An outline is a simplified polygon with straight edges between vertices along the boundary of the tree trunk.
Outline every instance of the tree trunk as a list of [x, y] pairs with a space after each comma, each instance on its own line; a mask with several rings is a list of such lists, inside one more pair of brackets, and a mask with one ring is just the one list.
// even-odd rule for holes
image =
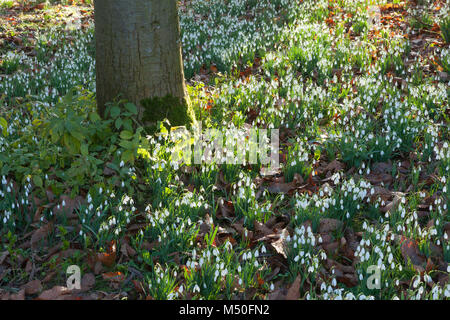
[[[139, 119], [153, 123], [161, 118], [168, 117], [170, 121], [176, 112], [173, 125], [182, 125], [192, 120], [193, 114], [189, 107], [184, 80], [178, 13], [176, 0], [95, 0], [96, 66], [97, 80], [96, 84], [98, 111], [104, 117], [105, 104], [112, 101], [119, 96], [138, 105]], [[145, 104], [142, 99], [147, 99]]]

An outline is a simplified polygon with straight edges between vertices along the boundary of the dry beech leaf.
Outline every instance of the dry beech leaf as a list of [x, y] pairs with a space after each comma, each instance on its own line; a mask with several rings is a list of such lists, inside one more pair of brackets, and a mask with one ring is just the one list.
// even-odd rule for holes
[[40, 280], [32, 280], [23, 286], [23, 287], [25, 290], [25, 294], [28, 295], [33, 295], [39, 293], [43, 288], [42, 284]]
[[331, 162], [325, 167], [324, 172], [333, 171], [335, 172], [343, 170], [345, 167], [345, 165], [337, 160], [336, 159]]
[[47, 283], [53, 279], [56, 274], [56, 271], [51, 271], [53, 272], [48, 273], [44, 278], [42, 281], [43, 283]]
[[71, 293], [71, 289], [70, 291], [67, 287], [59, 286], [54, 286], [53, 288], [42, 292], [37, 299], [38, 300], [55, 300], [61, 296], [64, 295]]
[[269, 294], [268, 293], [267, 299], [270, 300], [285, 300], [286, 298], [286, 289], [284, 288], [280, 288], [275, 290]]
[[319, 231], [319, 233], [328, 233], [336, 230], [341, 228], [343, 224], [343, 222], [339, 220], [330, 218], [324, 218], [320, 220]]
[[[54, 207], [53, 212], [58, 215], [64, 214], [65, 215], [70, 218], [74, 217], [78, 217], [77, 216], [74, 212], [74, 210], [79, 208], [79, 207], [87, 202], [85, 198], [81, 196], [76, 196], [73, 200], [70, 196], [66, 195], [62, 195], [60, 198], [59, 207], [57, 206]], [[64, 206], [61, 204], [64, 202]]]
[[298, 185], [304, 184], [304, 180], [302, 176], [300, 174], [296, 173], [294, 175], [293, 182]]
[[280, 238], [276, 241], [272, 242], [271, 245], [275, 250], [276, 252], [285, 258], [287, 258], [286, 247], [286, 239], [289, 234], [290, 233], [286, 230], [288, 229], [283, 229], [280, 233]]
[[52, 231], [53, 227], [53, 225], [52, 223], [48, 223], [48, 224], [42, 226], [34, 232], [31, 238], [30, 244], [33, 249], [35, 249], [37, 244], [43, 239], [48, 236], [48, 234]]
[[5, 252], [0, 253], [0, 266], [4, 261], [7, 257], [8, 257], [9, 253], [8, 251], [3, 251]]
[[234, 217], [234, 206], [232, 202], [230, 201], [226, 201], [222, 198], [218, 200], [219, 205], [218, 210], [216, 217], [220, 219], [230, 219]]
[[291, 183], [273, 183], [268, 186], [267, 189], [270, 193], [287, 193], [296, 188], [296, 184], [293, 182], [289, 182]]
[[255, 220], [254, 224], [254, 228], [256, 232], [262, 234], [263, 236], [267, 236], [268, 235], [273, 234], [273, 230], [269, 228], [265, 225], [261, 223], [260, 222]]
[[21, 289], [18, 293], [15, 294], [11, 294], [9, 298], [11, 299], [9, 300], [25, 300], [25, 289]]
[[5, 293], [0, 293], [0, 301], [5, 301], [10, 299], [10, 293], [8, 292], [3, 292]]
[[427, 262], [425, 257], [419, 251], [417, 243], [414, 241], [403, 237], [401, 243], [401, 251], [402, 255], [406, 263], [410, 260], [414, 267], [419, 271], [423, 271], [423, 266]]
[[395, 211], [401, 202], [403, 193], [398, 193], [398, 192], [394, 194], [394, 197], [392, 201], [382, 208], [380, 208], [380, 211], [384, 212], [384, 213], [393, 211], [394, 209]]
[[81, 282], [81, 290], [84, 291], [88, 291], [94, 287], [95, 283], [95, 275], [91, 273], [87, 273], [82, 277]]
[[132, 257], [136, 255], [136, 251], [131, 247], [125, 239], [122, 239], [121, 242], [121, 248], [120, 250], [123, 255], [127, 257]]
[[109, 267], [113, 266], [116, 260], [116, 243], [113, 239], [109, 245], [107, 252], [97, 254], [97, 259], [104, 265], [108, 267]]
[[392, 171], [392, 163], [390, 162], [379, 162], [372, 165], [372, 172], [375, 174], [383, 174], [388, 173]]
[[143, 286], [141, 282], [137, 280], [132, 280], [132, 282], [135, 288], [136, 292], [140, 293], [141, 294], [145, 293], [144, 288], [143, 290]]

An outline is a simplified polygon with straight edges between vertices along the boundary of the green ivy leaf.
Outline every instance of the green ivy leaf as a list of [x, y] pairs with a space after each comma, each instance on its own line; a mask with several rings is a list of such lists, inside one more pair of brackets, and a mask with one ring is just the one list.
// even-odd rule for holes
[[123, 122], [122, 117], [121, 119], [120, 117], [116, 119], [115, 124], [116, 129], [120, 129], [121, 125], [122, 127]]
[[121, 160], [125, 162], [134, 162], [134, 152], [131, 150], [127, 150], [122, 153]]
[[96, 122], [101, 120], [100, 115], [99, 117], [98, 113], [94, 112], [92, 112], [89, 114], [89, 118], [92, 122]]
[[135, 115], [137, 115], [138, 111], [137, 112], [137, 107], [132, 103], [126, 103], [125, 106], [126, 109], [131, 113]]
[[87, 156], [89, 153], [88, 149], [88, 145], [86, 144], [82, 144], [80, 148], [81, 153], [83, 156]]
[[130, 150], [135, 151], [133, 150], [137, 148], [137, 147], [133, 142], [125, 140], [124, 140], [120, 142], [119, 145], [124, 148], [128, 150]]

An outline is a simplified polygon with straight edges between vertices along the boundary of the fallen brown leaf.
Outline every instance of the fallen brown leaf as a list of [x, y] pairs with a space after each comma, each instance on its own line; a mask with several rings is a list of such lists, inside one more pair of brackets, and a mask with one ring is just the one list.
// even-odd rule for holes
[[54, 286], [53, 288], [45, 291], [41, 293], [37, 299], [38, 300], [55, 300], [59, 297], [63, 295], [69, 294], [72, 292], [67, 287], [59, 286]]
[[95, 283], [95, 275], [91, 273], [87, 273], [82, 277], [81, 282], [81, 289], [84, 293], [84, 291], [88, 291], [94, 287]]
[[323, 218], [320, 220], [319, 231], [321, 233], [328, 233], [336, 230], [342, 227], [343, 223], [342, 221], [336, 219], [328, 218]]
[[53, 225], [51, 222], [42, 226], [34, 232], [31, 238], [30, 243], [31, 247], [34, 249], [35, 249], [39, 241], [40, 241], [49, 235], [49, 234], [53, 229]]
[[265, 225], [261, 223], [260, 222], [255, 220], [254, 224], [254, 228], [257, 234], [262, 234], [260, 235], [266, 236], [273, 233], [273, 230], [269, 228]]
[[296, 188], [296, 186], [294, 182], [286, 183], [275, 183], [277, 182], [270, 184], [267, 188], [267, 190], [271, 193], [287, 193], [292, 190]]
[[293, 283], [289, 289], [286, 296], [286, 300], [298, 300], [300, 297], [301, 275], [298, 275]]
[[344, 170], [345, 166], [344, 164], [335, 159], [326, 166], [324, 170], [325, 173], [329, 171], [335, 172], [339, 171]]

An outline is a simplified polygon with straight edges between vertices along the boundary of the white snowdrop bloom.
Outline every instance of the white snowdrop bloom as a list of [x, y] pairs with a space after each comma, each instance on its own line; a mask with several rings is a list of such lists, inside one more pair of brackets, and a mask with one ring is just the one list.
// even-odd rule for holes
[[261, 249], [261, 251], [263, 254], [266, 253], [266, 249], [264, 245], [263, 245]]

